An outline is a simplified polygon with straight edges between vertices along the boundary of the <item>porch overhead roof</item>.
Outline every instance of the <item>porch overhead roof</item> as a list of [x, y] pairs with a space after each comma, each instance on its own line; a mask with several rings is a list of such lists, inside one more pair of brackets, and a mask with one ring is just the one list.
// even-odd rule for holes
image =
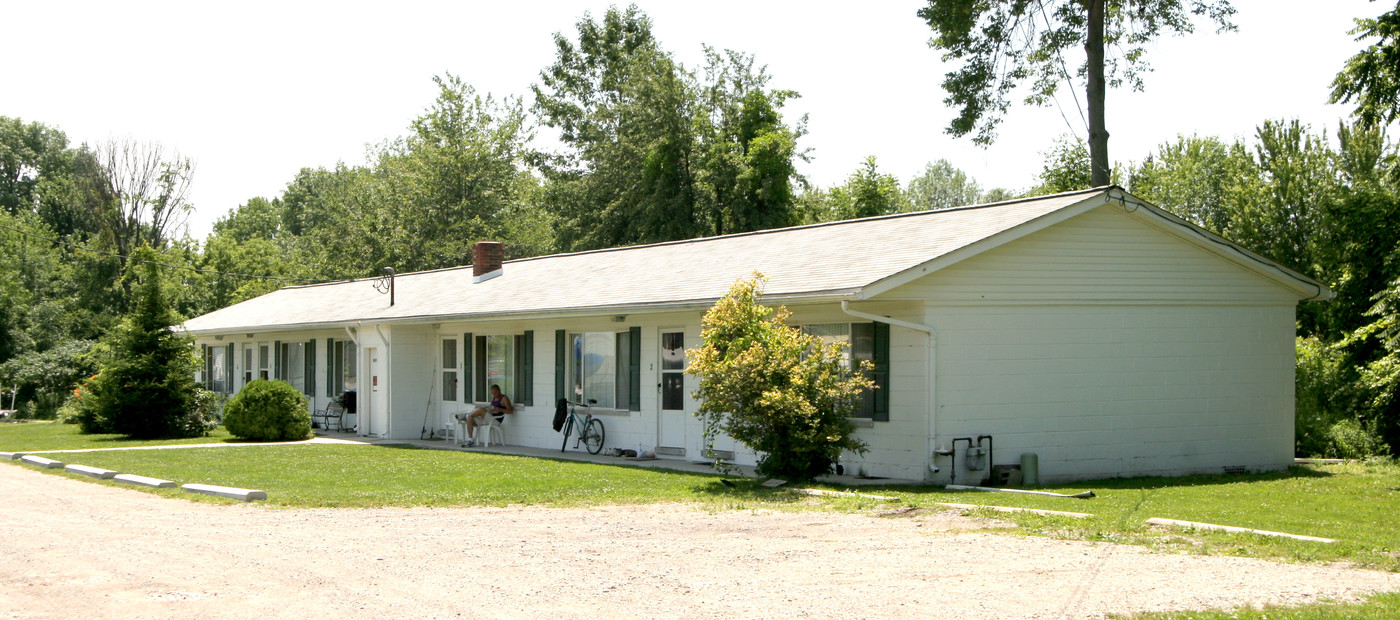
[[192, 334], [207, 334], [422, 320], [446, 320], [563, 314], [616, 314], [674, 307], [706, 306], [721, 297], [735, 281], [759, 271], [769, 277], [764, 298], [779, 300], [820, 299], [861, 299], [864, 289], [972, 245], [1078, 205], [1077, 211], [1103, 204], [1110, 189], [1102, 188], [1031, 199], [640, 246], [505, 261], [501, 275], [474, 285], [470, 266], [399, 275], [395, 278], [395, 306], [372, 286], [372, 279], [289, 287], [188, 320], [183, 327]]

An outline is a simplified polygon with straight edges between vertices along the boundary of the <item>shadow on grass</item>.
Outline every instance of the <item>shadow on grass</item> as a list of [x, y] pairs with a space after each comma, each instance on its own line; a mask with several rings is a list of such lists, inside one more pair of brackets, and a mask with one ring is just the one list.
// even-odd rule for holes
[[712, 478], [709, 482], [692, 487], [695, 492], [707, 495], [716, 498], [726, 498], [738, 500], [749, 500], [767, 503], [793, 503], [801, 500], [804, 496], [794, 493], [790, 489], [762, 487], [760, 480], [747, 479], [716, 478], [706, 474], [692, 474], [698, 476], [706, 476]]
[[[118, 435], [113, 436], [93, 437], [90, 442], [95, 443], [128, 444], [140, 443], [144, 445], [151, 445], [150, 442], [155, 441], [161, 441], [161, 439], [141, 439]], [[202, 439], [201, 443], [262, 443], [256, 441], [233, 437], [224, 437], [220, 438], [212, 437], [205, 437], [203, 438], [186, 438], [189, 439]]]

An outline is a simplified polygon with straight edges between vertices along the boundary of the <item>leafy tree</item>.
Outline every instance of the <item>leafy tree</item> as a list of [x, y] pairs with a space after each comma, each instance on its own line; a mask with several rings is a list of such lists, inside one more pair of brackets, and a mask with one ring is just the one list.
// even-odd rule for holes
[[0, 206], [12, 215], [24, 212], [38, 212], [42, 194], [41, 185], [48, 179], [66, 172], [68, 162], [65, 156], [68, 146], [66, 135], [61, 131], [36, 122], [26, 123], [20, 119], [0, 116]]
[[[917, 13], [935, 31], [930, 46], [944, 51], [944, 61], [963, 61], [961, 66], [944, 77], [945, 103], [961, 109], [946, 131], [958, 137], [975, 132], [974, 141], [985, 145], [994, 140], [996, 127], [1009, 107], [1008, 95], [1018, 86], [1029, 81], [1028, 104], [1046, 105], [1054, 100], [1061, 82], [1082, 78], [1086, 81], [1091, 186], [1109, 185], [1111, 172], [1107, 146], [1109, 136], [1104, 119], [1106, 88], [1127, 82], [1135, 91], [1143, 88], [1142, 71], [1147, 70], [1145, 45], [1165, 33], [1189, 33], [1194, 30], [1193, 16], [1205, 16], [1222, 31], [1232, 30], [1233, 8], [1227, 0], [1062, 0], [1049, 2], [1026, 0], [931, 0]], [[1071, 75], [1064, 57], [1066, 50], [1083, 45], [1085, 59]]]
[[484, 238], [502, 238], [507, 217], [525, 199], [532, 197], [530, 179], [520, 174], [526, 155], [525, 143], [532, 137], [521, 102], [515, 97], [498, 102], [490, 95], [481, 95], [455, 75], [434, 76], [439, 92], [434, 104], [411, 123], [408, 136], [383, 145], [378, 154], [377, 170], [385, 181], [392, 226], [379, 230], [394, 255], [391, 265], [407, 271], [469, 264], [471, 243]]
[[1005, 188], [992, 188], [984, 192], [981, 198], [981, 203], [992, 203], [1013, 200], [1021, 196], [1017, 193]]
[[1247, 194], [1240, 199], [1227, 232], [1230, 238], [1301, 273], [1319, 275], [1315, 256], [1317, 236], [1322, 228], [1321, 213], [1331, 209], [1338, 196], [1338, 174], [1326, 134], [1316, 134], [1296, 120], [1287, 122], [1265, 121], [1256, 132], [1252, 165], [1255, 171], [1246, 170], [1244, 176], [1255, 186], [1242, 189]]
[[[1337, 176], [1330, 178], [1338, 186], [1329, 194], [1335, 198], [1315, 204], [1321, 230], [1310, 239], [1314, 246], [1313, 259], [1318, 265], [1318, 273], [1336, 294], [1336, 298], [1312, 309], [1316, 321], [1315, 330], [1333, 341], [1371, 322], [1367, 314], [1379, 295], [1400, 276], [1400, 178], [1400, 148], [1388, 141], [1382, 128], [1365, 126], [1358, 121], [1353, 125], [1340, 124], [1337, 132], [1338, 146], [1331, 161]], [[1362, 356], [1369, 358], [1373, 353], [1367, 350]]]
[[773, 309], [759, 304], [764, 277], [758, 273], [752, 279], [738, 281], [702, 318], [702, 346], [686, 352], [692, 361], [686, 372], [700, 377], [695, 397], [701, 401], [696, 415], [704, 420], [707, 436], [711, 438], [723, 431], [759, 454], [757, 473], [802, 481], [831, 472], [843, 451], [864, 452], [864, 444], [851, 436], [854, 430], [849, 418], [855, 412], [861, 392], [874, 388], [870, 361], [864, 361], [853, 371], [847, 368], [843, 344], [823, 345], [820, 339], [786, 324], [791, 315], [784, 307]]
[[982, 196], [981, 188], [977, 182], [946, 159], [940, 159], [935, 162], [928, 163], [922, 173], [910, 180], [905, 192], [913, 210], [930, 210], [977, 204]]
[[1354, 115], [1364, 126], [1383, 127], [1400, 117], [1400, 1], [1395, 8], [1374, 19], [1355, 19], [1357, 27], [1350, 32], [1360, 41], [1374, 38], [1379, 39], [1349, 59], [1332, 83], [1330, 103], [1343, 103], [1358, 102]]
[[1036, 187], [1031, 190], [1031, 195], [1044, 195], [1086, 189], [1093, 186], [1090, 170], [1090, 155], [1083, 140], [1061, 136], [1046, 153], [1042, 153], [1045, 157]]
[[697, 195], [692, 157], [698, 148], [693, 129], [695, 105], [681, 68], [652, 38], [650, 19], [634, 5], [623, 11], [611, 7], [599, 23], [587, 15], [577, 23], [578, 43], [556, 32], [556, 61], [541, 73], [541, 84], [534, 86], [535, 107], [544, 124], [558, 129], [566, 150], [544, 160], [543, 170], [552, 187], [545, 195], [550, 207], [560, 215], [558, 241], [564, 250], [588, 249], [700, 236], [706, 229], [696, 204]]
[[1162, 144], [1139, 166], [1130, 173], [1130, 185], [1134, 193], [1179, 216], [1218, 234], [1224, 234], [1230, 228], [1234, 211], [1233, 202], [1237, 197], [1239, 183], [1250, 171], [1249, 153], [1241, 143], [1226, 143], [1214, 137], [1177, 136], [1176, 142]]
[[797, 93], [766, 88], [769, 77], [748, 55], [727, 50], [722, 54], [707, 48], [703, 79], [685, 70], [651, 35], [651, 20], [633, 5], [625, 10], [610, 8], [600, 22], [586, 15], [577, 25], [577, 41], [555, 34], [556, 61], [541, 73], [541, 83], [534, 86], [536, 110], [545, 125], [558, 129], [564, 150], [540, 157], [545, 178], [544, 201], [557, 216], [559, 249], [574, 250], [664, 241], [794, 224], [792, 184], [797, 178], [793, 162], [804, 127], [790, 128], [782, 120], [781, 107]]
[[112, 357], [84, 387], [81, 423], [85, 432], [113, 432], [137, 438], [165, 438], [201, 436], [215, 425], [211, 415], [209, 394], [195, 383], [195, 373], [199, 368], [191, 338], [178, 336], [168, 328], [179, 322], [162, 295], [159, 269], [154, 263], [160, 256], [144, 245], [133, 256], [143, 272], [134, 311], [110, 337]]
[[270, 200], [260, 197], [255, 197], [229, 212], [213, 224], [212, 233], [226, 238], [235, 243], [244, 243], [254, 239], [261, 239], [271, 241], [283, 236], [283, 220], [284, 204], [280, 198]]
[[793, 159], [806, 157], [796, 151], [796, 142], [806, 132], [802, 122], [793, 130], [782, 121], [781, 109], [787, 99], [799, 96], [794, 91], [763, 90], [770, 78], [763, 67], [755, 69], [753, 56], [727, 49], [723, 55], [707, 47], [704, 80], [697, 88], [701, 111], [696, 117], [695, 130], [699, 138], [702, 162], [696, 174], [703, 204], [707, 205], [713, 234], [743, 232], [787, 226], [798, 222], [794, 209], [794, 181], [798, 179]]
[[849, 176], [845, 184], [830, 191], [830, 201], [836, 219], [848, 219], [890, 214], [908, 210], [908, 202], [902, 191], [898, 180], [894, 175], [881, 173], [878, 169], [876, 156], [868, 156], [860, 168]]

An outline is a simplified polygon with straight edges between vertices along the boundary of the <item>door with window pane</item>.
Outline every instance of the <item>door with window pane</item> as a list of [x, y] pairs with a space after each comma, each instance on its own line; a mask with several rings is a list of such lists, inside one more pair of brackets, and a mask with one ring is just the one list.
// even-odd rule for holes
[[683, 452], [670, 456], [685, 456], [684, 449], [687, 445], [687, 417], [684, 411], [685, 394], [684, 381], [685, 359], [685, 344], [684, 331], [677, 329], [662, 329], [658, 335], [658, 402], [659, 406], [657, 448], [679, 449]]
[[462, 410], [464, 394], [461, 385], [461, 351], [459, 338], [440, 338], [438, 381], [437, 392], [441, 422], [438, 427], [453, 424], [452, 415]]
[[256, 376], [255, 362], [256, 354], [256, 345], [252, 343], [244, 343], [242, 346], [242, 354], [241, 375], [242, 381], [238, 388], [239, 389], [253, 381]]
[[272, 366], [272, 359], [271, 344], [264, 342], [258, 343], [258, 371], [255, 379], [267, 380], [271, 378]]

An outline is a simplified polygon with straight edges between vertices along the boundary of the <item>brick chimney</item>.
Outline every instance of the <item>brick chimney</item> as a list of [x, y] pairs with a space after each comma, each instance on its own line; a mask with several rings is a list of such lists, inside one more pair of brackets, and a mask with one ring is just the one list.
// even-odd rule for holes
[[485, 240], [474, 243], [472, 249], [473, 283], [479, 283], [501, 275], [504, 247], [501, 242]]

